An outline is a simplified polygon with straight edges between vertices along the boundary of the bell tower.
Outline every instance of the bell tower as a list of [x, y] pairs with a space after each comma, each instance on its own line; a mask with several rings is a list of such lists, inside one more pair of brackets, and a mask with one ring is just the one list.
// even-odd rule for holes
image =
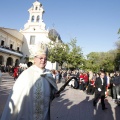
[[27, 23], [24, 25], [24, 29], [20, 31], [32, 30], [35, 31], [39, 31], [47, 29], [46, 28], [46, 26], [44, 22], [43, 21], [43, 16], [44, 12], [45, 12], [41, 3], [37, 0], [33, 3], [33, 6], [28, 10], [29, 14], [29, 18]]
[[36, 48], [34, 47], [39, 44], [41, 45], [43, 44], [47, 44], [51, 41], [48, 37], [48, 32], [50, 31], [46, 30], [46, 26], [43, 20], [44, 9], [43, 8], [42, 4], [37, 0], [33, 3], [33, 4], [31, 8], [29, 10], [28, 8], [29, 16], [27, 23], [25, 24], [23, 29], [19, 31], [24, 35], [24, 40], [23, 47], [22, 49], [25, 55], [23, 56], [27, 56], [29, 57], [31, 53], [31, 50], [35, 50], [32, 48]]

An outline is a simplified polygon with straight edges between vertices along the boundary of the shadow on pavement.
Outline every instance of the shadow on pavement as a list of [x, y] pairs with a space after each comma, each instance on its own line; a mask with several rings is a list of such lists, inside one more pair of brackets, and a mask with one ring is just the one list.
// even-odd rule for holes
[[[88, 99], [91, 97], [86, 95], [86, 98], [83, 100], [82, 100], [78, 103], [74, 101], [72, 103], [71, 98], [69, 99], [70, 98], [65, 98], [65, 93], [63, 93], [60, 97], [55, 99], [53, 102], [52, 106], [51, 107], [51, 120], [115, 120], [113, 116], [113, 112], [112, 111], [111, 106], [107, 100], [105, 101], [106, 105], [106, 107], [109, 109], [103, 110], [102, 111], [102, 107], [100, 102], [98, 102], [98, 106], [96, 107], [93, 106], [93, 99]], [[120, 118], [120, 113], [119, 111], [119, 115], [118, 118]], [[84, 94], [86, 93], [81, 93]], [[78, 92], [77, 90], [76, 92]], [[118, 109], [117, 107], [116, 109]], [[120, 111], [120, 109], [118, 110]], [[116, 120], [118, 120], [117, 118]]]

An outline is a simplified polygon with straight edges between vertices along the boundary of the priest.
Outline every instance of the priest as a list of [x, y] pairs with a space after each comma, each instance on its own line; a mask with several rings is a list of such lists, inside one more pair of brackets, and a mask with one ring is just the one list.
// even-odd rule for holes
[[34, 64], [30, 67], [21, 73], [19, 77], [17, 79], [9, 96], [3, 112], [2, 115], [1, 120], [50, 120], [50, 104], [54, 97], [55, 97], [57, 90], [57, 86], [54, 78], [49, 70], [45, 68], [47, 62], [48, 50], [45, 46], [42, 48], [39, 46], [35, 47], [37, 48], [34, 52]]

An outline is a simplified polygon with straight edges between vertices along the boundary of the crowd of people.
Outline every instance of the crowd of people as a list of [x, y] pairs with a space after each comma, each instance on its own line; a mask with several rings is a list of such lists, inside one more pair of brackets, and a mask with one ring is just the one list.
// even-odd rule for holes
[[[112, 72], [110, 73], [101, 71], [98, 73], [94, 73], [91, 71], [88, 72], [76, 70], [70, 71], [72, 70], [52, 70], [53, 75], [56, 80], [56, 83], [59, 83], [60, 81], [64, 81], [66, 82], [69, 78], [73, 76], [77, 77], [77, 81], [75, 80], [71, 80], [68, 85], [72, 87], [73, 88], [78, 89], [84, 91], [86, 94], [91, 95], [95, 95], [96, 98], [94, 99], [98, 98], [96, 97], [96, 93], [100, 92], [101, 94], [103, 87], [103, 86], [105, 87], [103, 91], [105, 93], [104, 95], [105, 97], [109, 96], [112, 97], [113, 102], [117, 102], [115, 101], [120, 100], [120, 72], [116, 71], [117, 72]], [[101, 82], [98, 83], [98, 81], [102, 81], [103, 78], [105, 84], [103, 85], [103, 83]], [[103, 74], [103, 75], [100, 74], [104, 73]], [[94, 105], [95, 107], [95, 102]], [[99, 91], [98, 89], [99, 87]], [[100, 97], [99, 95], [98, 97]]]
[[40, 120], [50, 120], [50, 104], [51, 102], [54, 98], [59, 96], [58, 91], [57, 85], [61, 82], [67, 83], [67, 81], [74, 77], [78, 79], [72, 79], [68, 84], [71, 88], [78, 89], [85, 92], [87, 94], [92, 95], [94, 94], [93, 106], [96, 106], [97, 103], [100, 98], [101, 100], [102, 111], [108, 109], [106, 108], [104, 100], [108, 95], [112, 97], [113, 101], [116, 102], [116, 100], [120, 99], [120, 72], [110, 73], [105, 72], [101, 71], [98, 73], [94, 73], [91, 71], [88, 72], [79, 70], [72, 70], [74, 71], [68, 70], [51, 70], [51, 71], [45, 68], [47, 61], [47, 52], [45, 51], [40, 51], [34, 54], [34, 65], [33, 65], [28, 68], [23, 69], [21, 66], [14, 67], [13, 72], [13, 76], [16, 81], [11, 92], [9, 96], [2, 115], [1, 120], [10, 119], [10, 120], [14, 120], [18, 119], [18, 120], [22, 119], [29, 120], [36, 120], [36, 118]]
[[[62, 81], [66, 82], [71, 76], [76, 76], [78, 81], [71, 82], [71, 83], [67, 85], [70, 85], [72, 87], [79, 89], [86, 92], [86, 94], [93, 95], [95, 92], [95, 83], [96, 79], [100, 76], [100, 73], [93, 73], [92, 71], [86, 72], [81, 71], [77, 70], [72, 70], [74, 71], [68, 70], [51, 70], [52, 74], [56, 81], [56, 83], [60, 83]], [[111, 96], [113, 99], [113, 101], [116, 101], [116, 99], [120, 99], [120, 72], [116, 71], [118, 72], [110, 73], [106, 72], [104, 78], [106, 81], [106, 90], [105, 92], [107, 97], [108, 95]], [[29, 67], [26, 66], [21, 64], [18, 66], [8, 66], [0, 65], [0, 68], [1, 72], [9, 72], [10, 75], [14, 77], [14, 80], [16, 80], [21, 73], [26, 69]]]
[[0, 69], [2, 73], [4, 73], [8, 72], [10, 76], [13, 76], [15, 81], [21, 73], [26, 69], [28, 68], [26, 64], [22, 63], [21, 63], [18, 65], [14, 66], [10, 65], [6, 66], [4, 65], [0, 65]]
[[[77, 82], [76, 80], [72, 80], [68, 85], [72, 87], [73, 88], [81, 90], [85, 92], [86, 94], [91, 95], [95, 94], [95, 85], [96, 79], [100, 77], [100, 73], [94, 73], [91, 71], [87, 72], [78, 70], [72, 70], [74, 71], [68, 70], [51, 70], [51, 72], [53, 76], [53, 77], [56, 81], [57, 84], [61, 82], [62, 80], [62, 82], [66, 82], [66, 81], [71, 78], [69, 77], [75, 76], [77, 78]], [[104, 73], [104, 78], [106, 83], [105, 96], [105, 97], [110, 96], [111, 96], [114, 102], [116, 102], [116, 100], [120, 99], [120, 72], [116, 71], [118, 72], [111, 73], [107, 73], [109, 72]], [[20, 64], [20, 65], [15, 67], [13, 66], [6, 66], [6, 67], [2, 65], [0, 65], [1, 72], [9, 72], [9, 74], [13, 76], [15, 81], [21, 73], [26, 69], [28, 68], [27, 66]]]

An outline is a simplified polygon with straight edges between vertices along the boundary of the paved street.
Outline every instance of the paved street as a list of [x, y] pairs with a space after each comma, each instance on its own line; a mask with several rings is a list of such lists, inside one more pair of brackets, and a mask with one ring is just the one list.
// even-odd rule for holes
[[3, 109], [7, 99], [9, 93], [14, 83], [13, 77], [9, 76], [8, 73], [3, 73], [2, 76], [2, 83], [0, 85], [0, 117], [2, 113], [2, 111]]
[[52, 120], [120, 120], [120, 106], [118, 106], [112, 101], [111, 97], [109, 97], [105, 100], [106, 106], [108, 109], [104, 111], [101, 108], [100, 100], [99, 103], [98, 102], [97, 107], [93, 107], [92, 103], [93, 101], [94, 95], [87, 95], [82, 91], [70, 88], [71, 87], [67, 86], [64, 92], [63, 92], [59, 98], [54, 99], [53, 103], [52, 101], [51, 109], [52, 113], [51, 111]]
[[[96, 108], [92, 106], [92, 101], [94, 96], [92, 95], [87, 95], [82, 91], [70, 88], [68, 85], [65, 90], [62, 92], [60, 97], [54, 99], [51, 105], [51, 120], [120, 120], [120, 106], [118, 106], [112, 101], [111, 97], [109, 97], [105, 100], [106, 104], [106, 106], [108, 109], [104, 111], [101, 110], [101, 106], [100, 102], [98, 103]], [[13, 77], [9, 76], [6, 72], [4, 75], [3, 73], [2, 83], [0, 86], [0, 114], [2, 114], [2, 111], [6, 102], [6, 100], [11, 89], [14, 83]], [[62, 87], [62, 83], [59, 83], [58, 86], [59, 89], [61, 85]]]

